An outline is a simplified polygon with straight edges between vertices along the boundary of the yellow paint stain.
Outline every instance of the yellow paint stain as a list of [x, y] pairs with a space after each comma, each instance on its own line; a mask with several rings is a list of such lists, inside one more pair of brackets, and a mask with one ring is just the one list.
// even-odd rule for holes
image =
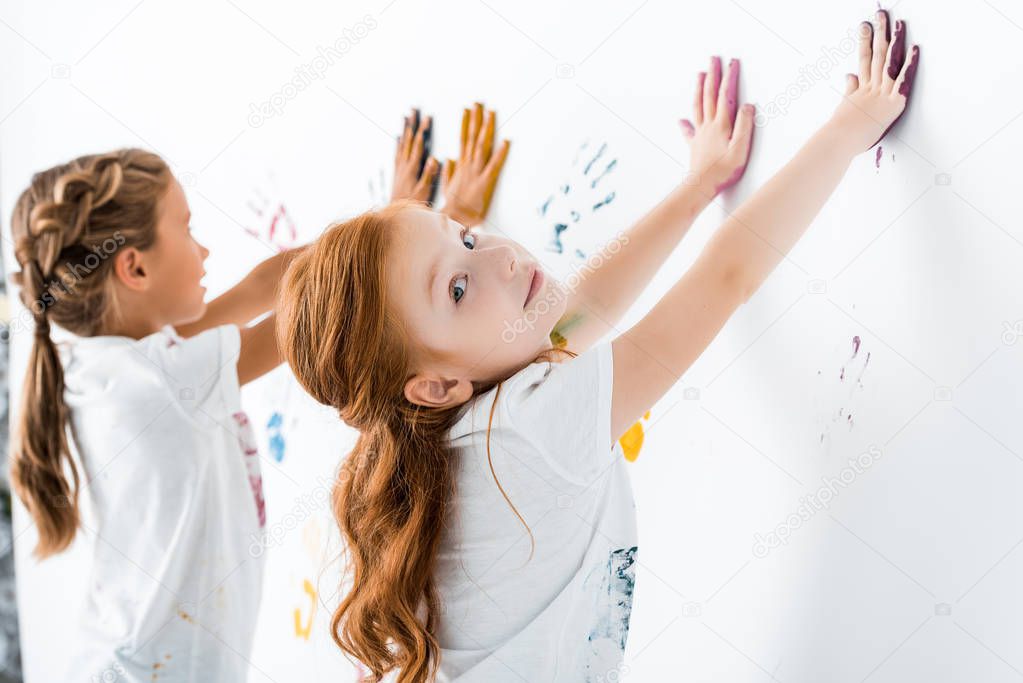
[[178, 616], [182, 619], [189, 623], [193, 624], [195, 623], [193, 617], [186, 612], [182, 610], [178, 610]]
[[626, 460], [633, 463], [638, 457], [644, 441], [645, 435], [642, 421], [650, 419], [650, 410], [644, 414], [643, 418], [635, 423], [620, 437], [619, 442], [621, 444]]
[[302, 581], [304, 592], [308, 595], [310, 604], [308, 618], [303, 626], [301, 608], [296, 608], [293, 613], [294, 619], [295, 635], [307, 641], [311, 633], [311, 629], [316, 607], [316, 590], [310, 581], [306, 579]]

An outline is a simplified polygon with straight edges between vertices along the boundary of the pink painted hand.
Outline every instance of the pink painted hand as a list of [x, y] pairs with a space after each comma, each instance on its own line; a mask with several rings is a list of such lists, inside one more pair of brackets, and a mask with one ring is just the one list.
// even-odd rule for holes
[[691, 169], [687, 183], [697, 184], [715, 195], [737, 183], [742, 176], [747, 166], [752, 144], [755, 108], [749, 103], [740, 109], [738, 105], [740, 63], [736, 58], [730, 61], [726, 79], [722, 80], [722, 66], [720, 57], [712, 57], [709, 78], [706, 72], [699, 72], [694, 102], [694, 122], [687, 119], [679, 121], [690, 148]]
[[859, 75], [848, 74], [845, 95], [831, 118], [855, 143], [858, 150], [865, 150], [877, 144], [905, 111], [919, 61], [919, 47], [914, 45], [906, 58], [906, 24], [901, 21], [896, 22], [893, 37], [890, 30], [888, 13], [881, 9], [877, 13], [878, 26], [876, 31], [870, 21], [860, 24]]

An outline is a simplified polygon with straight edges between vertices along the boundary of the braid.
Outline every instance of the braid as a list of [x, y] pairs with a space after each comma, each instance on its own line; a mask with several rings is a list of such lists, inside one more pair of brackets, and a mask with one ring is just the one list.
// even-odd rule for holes
[[112, 253], [123, 244], [143, 250], [154, 244], [159, 203], [172, 178], [165, 163], [155, 154], [132, 148], [79, 158], [36, 174], [16, 205], [12, 220], [16, 258], [22, 270], [11, 277], [20, 290], [20, 299], [33, 316], [34, 332], [28, 370], [24, 382], [17, 441], [12, 452], [12, 484], [33, 517], [40, 532], [36, 555], [44, 556], [61, 551], [72, 542], [79, 523], [78, 506], [79, 473], [70, 452], [67, 435], [68, 413], [64, 400], [64, 369], [50, 334], [51, 321], [82, 337], [99, 334], [115, 311], [112, 293]]

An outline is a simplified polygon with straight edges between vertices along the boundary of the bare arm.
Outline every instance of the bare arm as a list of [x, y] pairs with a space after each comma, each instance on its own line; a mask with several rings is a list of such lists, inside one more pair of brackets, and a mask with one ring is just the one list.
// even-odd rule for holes
[[722, 79], [720, 58], [713, 57], [709, 74], [700, 71], [694, 102], [694, 124], [686, 120], [680, 122], [691, 149], [691, 170], [684, 183], [628, 230], [612, 238], [602, 249], [595, 269], [582, 271], [570, 291], [565, 314], [556, 329], [571, 350], [580, 353], [613, 329], [686, 234], [696, 218], [718, 193], [738, 181], [747, 166], [752, 141], [753, 117], [746, 113], [737, 115], [738, 101], [739, 61], [732, 59], [726, 79]]
[[239, 385], [243, 385], [254, 380], [272, 370], [284, 361], [278, 347], [275, 331], [276, 313], [250, 327], [240, 329], [240, 351], [237, 367]]
[[261, 262], [240, 282], [223, 294], [211, 301], [200, 319], [190, 323], [176, 327], [177, 333], [186, 338], [220, 325], [233, 324], [242, 327], [259, 316], [273, 309], [275, 304], [276, 289], [288, 265], [305, 247], [300, 247], [283, 252]]
[[[712, 237], [693, 266], [643, 319], [613, 342], [614, 366], [614, 393], [612, 403], [612, 437], [616, 439], [642, 414], [660, 399], [707, 347], [739, 305], [747, 301], [804, 232], [837, 185], [854, 156], [869, 147], [905, 108], [908, 93], [907, 76], [911, 79], [919, 53], [916, 47], [908, 61], [894, 70], [897, 81], [887, 71], [888, 45], [883, 24], [872, 38], [868, 35], [861, 39], [859, 78], [850, 74], [845, 96], [831, 119], [804, 145], [797, 155], [734, 213]], [[896, 32], [895, 42], [905, 39], [903, 23], [901, 36]]]

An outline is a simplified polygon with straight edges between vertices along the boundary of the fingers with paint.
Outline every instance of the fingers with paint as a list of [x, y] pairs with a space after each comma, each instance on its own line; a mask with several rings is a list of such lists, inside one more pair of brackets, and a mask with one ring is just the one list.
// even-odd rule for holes
[[457, 160], [449, 159], [445, 165], [443, 175], [445, 204], [442, 211], [456, 221], [468, 227], [481, 224], [487, 216], [496, 186], [510, 148], [510, 141], [506, 139], [495, 145], [496, 128], [496, 111], [486, 109], [478, 101], [474, 106], [463, 110], [460, 153]]
[[739, 89], [740, 61], [735, 59], [730, 60], [726, 77], [722, 79], [722, 65], [720, 57], [714, 56], [711, 61], [709, 74], [703, 71], [698, 74], [693, 106], [693, 120], [683, 118], [680, 123], [684, 135], [690, 146], [690, 171], [685, 182], [705, 188], [715, 195], [736, 184], [742, 177], [747, 167], [752, 144], [754, 112], [753, 105], [746, 104], [739, 112]]
[[419, 109], [413, 108], [409, 116], [405, 116], [402, 134], [398, 137], [394, 165], [394, 182], [390, 200], [410, 199], [431, 204], [436, 193], [440, 167], [439, 162], [431, 156], [432, 142], [432, 117], [421, 118]]
[[835, 122], [846, 131], [851, 140], [860, 141], [863, 150], [872, 148], [880, 142], [905, 112], [915, 79], [920, 57], [919, 45], [915, 45], [907, 52], [907, 27], [903, 20], [896, 21], [892, 35], [889, 13], [880, 8], [875, 15], [877, 26], [869, 22], [861, 22], [857, 74], [847, 74], [846, 89], [842, 100], [832, 117]]

